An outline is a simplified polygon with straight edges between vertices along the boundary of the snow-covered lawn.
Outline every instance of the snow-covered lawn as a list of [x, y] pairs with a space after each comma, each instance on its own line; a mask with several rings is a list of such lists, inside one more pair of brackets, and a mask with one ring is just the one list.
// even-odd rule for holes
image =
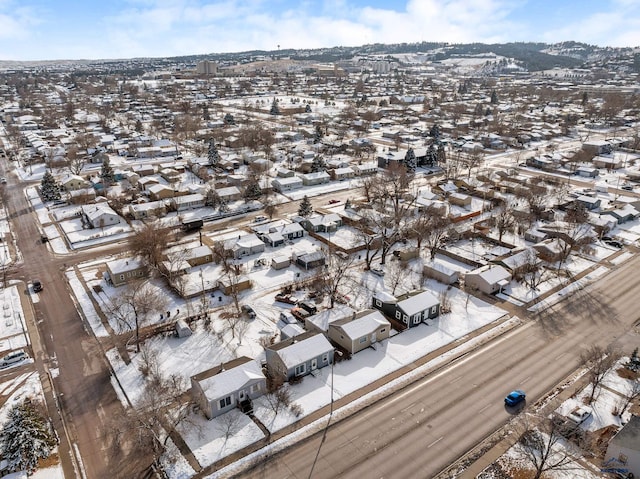
[[23, 286], [13, 285], [0, 290], [0, 302], [2, 305], [2, 316], [0, 319], [0, 356], [9, 351], [24, 347], [29, 344], [28, 337], [26, 330], [25, 320], [20, 299], [18, 288]]

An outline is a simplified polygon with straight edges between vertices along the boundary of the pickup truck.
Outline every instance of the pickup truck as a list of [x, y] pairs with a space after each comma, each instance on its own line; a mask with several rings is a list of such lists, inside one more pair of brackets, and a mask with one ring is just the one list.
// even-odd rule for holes
[[280, 294], [276, 294], [275, 299], [277, 301], [285, 303], [294, 305], [297, 304], [297, 299], [291, 297], [290, 295], [279, 293]]
[[295, 307], [290, 310], [291, 314], [297, 319], [303, 322], [308, 317], [312, 315], [309, 312], [304, 309], [297, 307]]

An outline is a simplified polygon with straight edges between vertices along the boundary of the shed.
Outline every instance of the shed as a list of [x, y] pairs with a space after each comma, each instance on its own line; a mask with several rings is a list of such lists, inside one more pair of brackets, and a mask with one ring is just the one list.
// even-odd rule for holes
[[189, 326], [184, 320], [185, 319], [178, 319], [175, 324], [175, 328], [178, 338], [181, 338], [191, 336], [192, 332], [192, 331]]

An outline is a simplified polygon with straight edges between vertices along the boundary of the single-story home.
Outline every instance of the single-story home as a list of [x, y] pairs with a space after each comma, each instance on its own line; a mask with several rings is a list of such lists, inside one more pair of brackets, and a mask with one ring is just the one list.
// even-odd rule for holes
[[115, 288], [125, 284], [129, 281], [146, 277], [148, 270], [147, 266], [140, 258], [134, 257], [127, 257], [108, 261], [106, 264], [106, 271], [108, 275], [108, 279]]
[[273, 377], [278, 377], [285, 381], [304, 376], [315, 370], [331, 365], [334, 359], [334, 348], [323, 334], [313, 332], [309, 332], [269, 346], [265, 349], [267, 368]]
[[329, 324], [328, 335], [330, 339], [352, 354], [372, 346], [377, 342], [389, 337], [391, 326], [390, 322], [382, 315], [380, 311], [368, 310], [355, 314], [351, 317], [335, 321]]
[[244, 356], [191, 376], [191, 393], [194, 400], [208, 419], [212, 419], [237, 407], [252, 409], [250, 405], [251, 400], [265, 394], [267, 389], [266, 380], [259, 363], [250, 358]]
[[486, 294], [492, 294], [498, 292], [502, 292], [502, 289], [508, 285], [512, 278], [511, 273], [503, 267], [498, 265], [487, 265], [468, 272], [465, 275], [465, 286], [468, 288], [474, 288]]
[[414, 327], [438, 316], [440, 312], [440, 302], [430, 291], [413, 291], [397, 297], [383, 291], [375, 291], [372, 300], [372, 306], [381, 311], [387, 316], [393, 318], [409, 327]]

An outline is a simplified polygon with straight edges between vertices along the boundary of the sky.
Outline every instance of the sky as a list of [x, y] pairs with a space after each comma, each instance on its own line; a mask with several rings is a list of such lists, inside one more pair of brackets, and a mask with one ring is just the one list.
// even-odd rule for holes
[[0, 60], [108, 59], [142, 57], [160, 57], [255, 50], [267, 50], [351, 46], [373, 43], [390, 43], [432, 41], [454, 43], [528, 41], [554, 42], [573, 40], [604, 46], [640, 46], [640, 0], [289, 0], [0, 0]]

